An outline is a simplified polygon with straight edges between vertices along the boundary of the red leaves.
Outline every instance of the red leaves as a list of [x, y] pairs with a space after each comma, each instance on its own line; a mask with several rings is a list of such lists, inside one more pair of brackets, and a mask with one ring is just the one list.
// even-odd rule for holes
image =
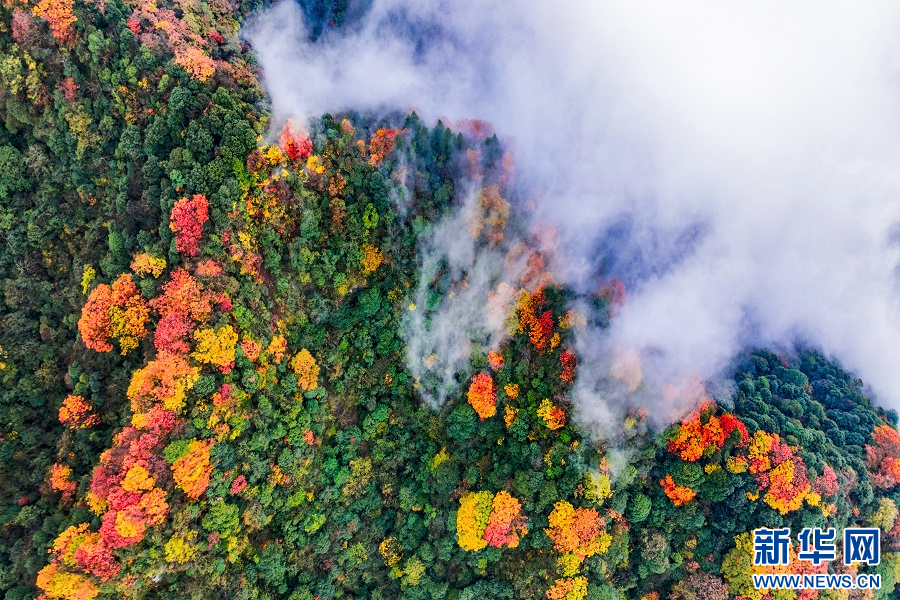
[[296, 136], [292, 130], [291, 124], [289, 121], [285, 126], [281, 136], [281, 147], [286, 156], [290, 159], [296, 161], [305, 161], [310, 155], [312, 151], [312, 142], [308, 138]]
[[875, 428], [872, 434], [873, 445], [866, 445], [866, 465], [870, 472], [874, 485], [879, 488], [888, 489], [900, 483], [900, 433], [888, 425], [882, 425]]
[[208, 219], [208, 200], [203, 194], [194, 194], [190, 199], [184, 198], [177, 201], [173, 207], [170, 219], [170, 228], [176, 235], [176, 246], [179, 252], [186, 256], [193, 257], [197, 254], [202, 233], [203, 225]]
[[683, 460], [689, 462], [695, 462], [703, 456], [721, 448], [734, 431], [740, 431], [740, 438], [738, 445], [746, 445], [749, 438], [746, 427], [739, 419], [728, 413], [718, 417], [714, 414], [716, 410], [716, 405], [710, 401], [706, 401], [700, 408], [689, 415], [680, 425], [674, 438], [669, 441], [669, 450], [677, 455]]
[[569, 384], [574, 380], [577, 364], [577, 360], [574, 354], [568, 350], [565, 350], [560, 357], [562, 368], [561, 379]]

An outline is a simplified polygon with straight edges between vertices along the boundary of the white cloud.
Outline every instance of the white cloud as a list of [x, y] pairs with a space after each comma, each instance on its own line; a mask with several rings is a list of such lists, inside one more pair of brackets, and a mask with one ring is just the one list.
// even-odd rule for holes
[[895, 273], [900, 248], [888, 235], [900, 216], [900, 91], [897, 78], [900, 5], [885, 0], [865, 3], [756, 1], [619, 2], [597, 1], [442, 2], [437, 0], [375, 0], [366, 18], [344, 32], [331, 32], [315, 43], [308, 43], [295, 3], [286, 0], [266, 12], [249, 31], [277, 117], [303, 117], [345, 109], [415, 108], [425, 117], [475, 117], [489, 120], [515, 147], [523, 181], [541, 199], [536, 216], [553, 221], [563, 234], [562, 274], [571, 284], [591, 289], [601, 257], [629, 284], [630, 298], [602, 347], [627, 346], [643, 353], [652, 348], [666, 370], [696, 369], [703, 376], [715, 375], [743, 346], [803, 339], [836, 356], [872, 385], [883, 403], [900, 408], [900, 314]]

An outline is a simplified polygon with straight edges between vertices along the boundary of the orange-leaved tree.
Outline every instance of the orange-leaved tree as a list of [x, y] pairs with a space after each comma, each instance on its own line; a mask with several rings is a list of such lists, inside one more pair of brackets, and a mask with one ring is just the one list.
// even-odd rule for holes
[[468, 390], [467, 397], [469, 403], [475, 410], [481, 420], [488, 418], [496, 414], [496, 388], [492, 376], [488, 373], [480, 373], [473, 376]]

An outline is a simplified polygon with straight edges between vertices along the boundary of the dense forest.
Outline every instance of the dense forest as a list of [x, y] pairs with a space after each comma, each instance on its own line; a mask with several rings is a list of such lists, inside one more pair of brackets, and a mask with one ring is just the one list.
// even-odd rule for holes
[[[311, 124], [273, 123], [250, 46], [238, 39], [239, 24], [257, 5], [233, 0], [4, 0], [0, 8], [0, 380], [0, 590], [6, 600], [121, 598], [409, 598], [688, 599], [891, 598], [900, 582], [900, 445], [896, 414], [873, 405], [859, 380], [813, 349], [747, 351], [733, 364], [731, 394], [715, 400], [698, 379], [669, 389], [694, 408], [669, 427], [656, 427], [642, 410], [625, 410], [613, 436], [598, 436], [582, 423], [572, 393], [580, 368], [574, 333], [589, 325], [601, 333], [628, 294], [615, 279], [586, 299], [590, 316], [574, 308], [574, 292], [554, 280], [543, 243], [526, 234], [513, 180], [514, 159], [484, 122], [425, 123], [414, 113], [324, 115]], [[756, 591], [749, 576], [777, 569], [753, 566], [751, 531], [758, 527], [845, 527], [855, 525], [882, 528], [881, 589], [874, 592]], [[427, 328], [446, 297], [462, 294], [471, 282], [443, 257], [424, 265], [427, 246], [447, 218], [458, 218], [471, 246], [520, 267], [490, 292], [489, 307], [503, 336], [474, 335], [463, 369], [441, 374], [442, 356], [412, 356], [405, 334], [414, 325]], [[624, 355], [608, 378], [633, 392], [642, 387], [640, 359]], [[306, 4], [315, 31], [340, 25], [346, 6]], [[835, 560], [809, 572], [856, 571]]]

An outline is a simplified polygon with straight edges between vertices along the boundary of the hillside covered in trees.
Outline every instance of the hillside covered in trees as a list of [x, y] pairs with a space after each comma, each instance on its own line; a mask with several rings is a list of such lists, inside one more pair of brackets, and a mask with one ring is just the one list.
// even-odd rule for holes
[[[0, 593], [5, 600], [123, 598], [337, 599], [561, 599], [891, 598], [900, 584], [900, 440], [896, 414], [871, 404], [860, 381], [812, 349], [747, 351], [732, 365], [730, 394], [715, 400], [699, 380], [676, 382], [667, 391], [693, 408], [668, 427], [655, 426], [643, 410], [625, 410], [603, 437], [582, 421], [572, 392], [583, 368], [573, 338], [581, 327], [605, 328], [628, 294], [614, 279], [576, 307], [576, 297], [548, 271], [550, 247], [524, 230], [523, 205], [513, 184], [514, 159], [484, 122], [424, 123], [415, 113], [326, 115], [307, 125], [272, 122], [251, 49], [237, 37], [240, 22], [257, 5], [231, 0], [3, 0], [0, 10], [0, 476]], [[752, 529], [867, 526], [882, 528], [881, 590], [873, 592], [763, 592], [753, 588]], [[476, 274], [453, 267], [453, 257], [427, 253], [448, 218], [462, 225], [451, 233], [506, 264], [514, 275], [489, 289], [488, 308], [498, 335], [473, 334], [462, 369], [441, 373], [444, 357], [410, 352], [409, 330], [429, 327], [444, 302], [477, 285]], [[623, 355], [608, 380], [635, 393], [643, 386], [639, 358]], [[307, 6], [310, 17], [339, 24], [343, 8]], [[814, 569], [849, 570], [838, 561]]]

